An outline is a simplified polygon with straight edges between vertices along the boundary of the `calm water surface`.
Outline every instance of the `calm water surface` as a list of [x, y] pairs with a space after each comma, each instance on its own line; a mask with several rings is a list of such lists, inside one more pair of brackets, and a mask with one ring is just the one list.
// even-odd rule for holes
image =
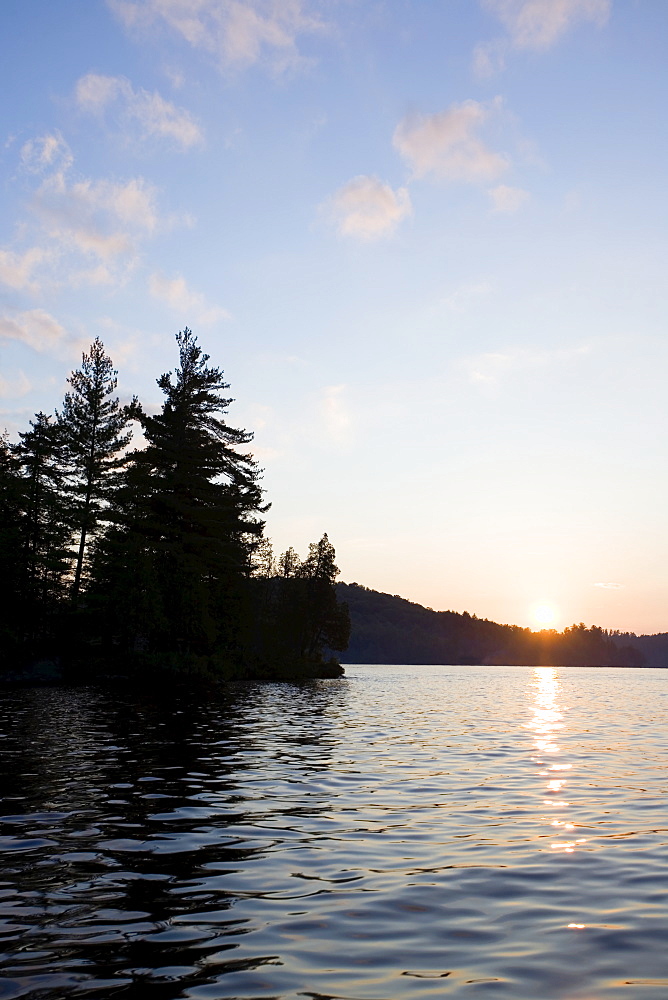
[[0, 950], [0, 998], [249, 998], [377, 1000], [496, 997], [506, 1000], [666, 1000], [668, 996], [668, 877], [665, 728], [668, 672], [661, 670], [348, 666], [346, 678], [303, 686], [261, 685], [234, 690], [224, 703], [167, 704], [146, 698], [132, 701], [90, 689], [5, 692], [0, 702]]

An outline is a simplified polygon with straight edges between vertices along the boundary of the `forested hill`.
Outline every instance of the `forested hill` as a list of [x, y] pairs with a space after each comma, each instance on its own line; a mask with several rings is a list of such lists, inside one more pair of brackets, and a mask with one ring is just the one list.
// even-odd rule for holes
[[588, 628], [582, 624], [574, 625], [561, 632], [550, 630], [536, 632], [517, 626], [499, 624], [465, 612], [435, 611], [399, 597], [371, 590], [357, 584], [338, 583], [336, 596], [349, 605], [351, 624], [351, 640], [344, 659], [349, 663], [470, 664], [519, 664], [617, 666], [668, 665], [668, 636], [636, 637], [632, 635], [611, 634], [595, 626]]
[[[659, 634], [648, 635], [630, 636], [625, 640], [636, 649], [637, 649], [644, 658], [644, 665], [650, 667], [668, 667], [668, 633], [657, 633]], [[619, 642], [617, 637], [613, 635], [614, 641]]]

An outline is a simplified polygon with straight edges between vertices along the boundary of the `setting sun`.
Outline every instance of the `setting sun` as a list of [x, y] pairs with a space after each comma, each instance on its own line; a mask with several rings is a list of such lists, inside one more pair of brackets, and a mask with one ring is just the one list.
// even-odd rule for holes
[[533, 606], [531, 610], [531, 616], [535, 625], [539, 628], [548, 628], [553, 626], [557, 616], [556, 609], [551, 605], [545, 603], [541, 603]]

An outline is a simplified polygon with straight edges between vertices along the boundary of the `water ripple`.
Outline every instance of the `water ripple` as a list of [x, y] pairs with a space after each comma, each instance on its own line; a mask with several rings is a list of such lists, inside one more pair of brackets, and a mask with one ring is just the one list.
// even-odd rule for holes
[[89, 689], [5, 692], [0, 705], [2, 797], [0, 805], [0, 998], [85, 998], [288, 1000], [393, 1000], [490, 995], [515, 1000], [664, 1000], [668, 994], [665, 791], [666, 773], [662, 711], [668, 674], [647, 670], [556, 670], [551, 668], [355, 667], [345, 679], [298, 686], [270, 685], [232, 689], [222, 704], [125, 699]]

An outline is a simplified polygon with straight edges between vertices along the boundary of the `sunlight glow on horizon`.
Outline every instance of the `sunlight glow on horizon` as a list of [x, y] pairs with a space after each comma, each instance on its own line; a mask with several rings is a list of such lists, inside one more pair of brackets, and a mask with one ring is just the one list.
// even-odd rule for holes
[[534, 630], [554, 627], [557, 616], [557, 611], [553, 605], [546, 603], [540, 603], [534, 605], [531, 610], [531, 617], [536, 626]]

